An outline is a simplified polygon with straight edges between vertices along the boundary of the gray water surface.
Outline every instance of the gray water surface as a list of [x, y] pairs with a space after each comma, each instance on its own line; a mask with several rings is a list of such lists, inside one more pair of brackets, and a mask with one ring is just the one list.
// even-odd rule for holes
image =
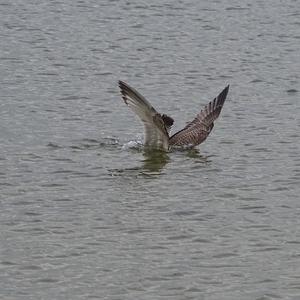
[[[214, 1], [81, 1], [77, 0], [37, 1], [4, 0], [0, 4], [0, 253], [0, 299], [148, 299], [260, 300], [279, 299], [300, 300], [300, 106], [299, 101], [300, 83], [300, 6], [297, 0]], [[170, 114], [175, 120], [174, 131], [180, 129], [229, 83], [230, 91], [221, 115], [208, 139], [195, 151], [176, 151], [166, 154], [144, 153], [142, 147], [130, 147], [142, 139], [143, 128], [132, 112], [123, 104], [117, 84], [120, 78], [140, 91], [160, 112]]]

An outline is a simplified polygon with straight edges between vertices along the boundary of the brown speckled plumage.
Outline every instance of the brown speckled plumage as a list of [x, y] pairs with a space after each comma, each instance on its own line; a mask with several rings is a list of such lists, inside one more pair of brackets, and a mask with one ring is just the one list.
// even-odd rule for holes
[[228, 93], [229, 85], [212, 101], [207, 104], [194, 119], [190, 122], [181, 130], [169, 137], [169, 132], [174, 122], [172, 118], [164, 114], [158, 113], [148, 101], [140, 94], [123, 81], [119, 81], [119, 85], [124, 102], [136, 113], [144, 124], [145, 134], [145, 139], [144, 143], [146, 147], [168, 151], [169, 148], [177, 146], [189, 146], [193, 147], [203, 143], [211, 131], [214, 125], [214, 121], [218, 118]]

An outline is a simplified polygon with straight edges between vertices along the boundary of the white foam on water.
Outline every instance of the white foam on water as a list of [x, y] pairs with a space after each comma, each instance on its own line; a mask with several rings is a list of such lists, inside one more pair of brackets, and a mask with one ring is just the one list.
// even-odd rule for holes
[[126, 143], [122, 146], [122, 150], [126, 150], [135, 149], [139, 150], [140, 149], [143, 147], [143, 143], [139, 140], [134, 140], [136, 141], [130, 141]]

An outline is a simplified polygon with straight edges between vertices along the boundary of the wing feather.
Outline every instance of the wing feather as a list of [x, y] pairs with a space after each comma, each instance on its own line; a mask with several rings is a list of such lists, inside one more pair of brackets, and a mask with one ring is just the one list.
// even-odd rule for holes
[[201, 144], [207, 137], [211, 131], [214, 125], [214, 121], [219, 117], [221, 111], [227, 96], [229, 88], [229, 84], [219, 95], [205, 106], [196, 117], [181, 130], [176, 133], [172, 136], [170, 138], [169, 144], [172, 146], [181, 146], [188, 145], [195, 146]]
[[[145, 146], [152, 148], [160, 149], [164, 150], [168, 150], [169, 146], [169, 137], [165, 122], [165, 115], [161, 116], [147, 100], [138, 92], [133, 88], [123, 81], [119, 81], [119, 86], [121, 90], [122, 97], [124, 101], [133, 111], [140, 119], [144, 126], [144, 134], [145, 132], [144, 142]], [[169, 117], [170, 118], [173, 122], [173, 119]]]

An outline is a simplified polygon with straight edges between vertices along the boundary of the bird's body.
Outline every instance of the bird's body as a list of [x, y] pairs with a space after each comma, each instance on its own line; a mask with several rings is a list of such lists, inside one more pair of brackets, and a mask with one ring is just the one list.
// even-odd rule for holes
[[169, 136], [170, 130], [174, 122], [172, 118], [164, 114], [158, 113], [148, 101], [138, 92], [123, 81], [119, 81], [119, 85], [124, 102], [133, 110], [143, 123], [145, 132], [144, 145], [148, 148], [166, 151], [173, 147], [177, 146], [182, 147], [186, 146], [193, 147], [203, 143], [211, 131], [214, 125], [214, 121], [218, 118], [229, 90], [229, 85], [212, 101], [207, 104], [197, 115], [194, 120], [188, 123], [184, 128], [173, 135]]

